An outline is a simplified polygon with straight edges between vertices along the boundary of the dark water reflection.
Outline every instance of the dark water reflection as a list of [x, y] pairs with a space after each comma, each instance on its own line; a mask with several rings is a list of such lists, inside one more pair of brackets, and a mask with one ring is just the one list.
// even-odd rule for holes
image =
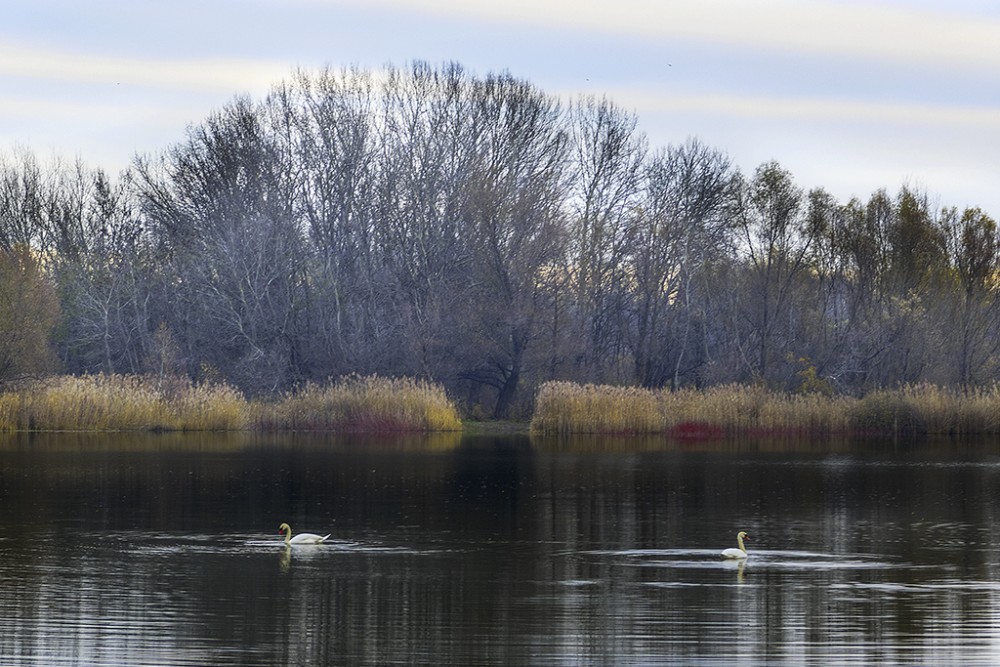
[[[793, 447], [761, 443], [717, 443], [696, 447], [635, 440], [531, 441], [524, 437], [380, 440], [232, 435], [92, 436], [57, 435], [0, 438], [0, 665], [605, 665], [700, 665], [1000, 664], [1000, 541], [995, 534], [1000, 486], [1000, 447], [995, 443], [901, 445], [848, 443]], [[326, 546], [285, 549], [276, 533], [282, 520], [299, 530], [334, 533]], [[741, 528], [751, 534], [747, 563], [724, 562], [717, 555]]]

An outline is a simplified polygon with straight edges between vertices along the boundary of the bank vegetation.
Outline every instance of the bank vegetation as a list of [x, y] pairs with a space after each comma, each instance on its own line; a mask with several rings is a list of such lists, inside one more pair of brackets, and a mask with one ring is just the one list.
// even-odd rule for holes
[[25, 384], [22, 388], [0, 393], [0, 431], [222, 431], [255, 430], [365, 432], [456, 431], [462, 428], [457, 412], [440, 387], [417, 380], [356, 376], [325, 385], [311, 384], [269, 400], [247, 400], [239, 390], [225, 383], [195, 384], [186, 379], [114, 375], [62, 376]]
[[910, 385], [894, 390], [879, 390], [862, 397], [772, 391], [761, 386], [725, 385], [702, 390], [686, 389], [676, 391], [552, 382], [541, 386], [530, 430], [539, 434], [665, 434], [678, 439], [710, 439], [728, 436], [753, 435], [802, 438], [847, 435], [899, 436], [1000, 434], [1000, 386], [959, 390], [926, 384]]

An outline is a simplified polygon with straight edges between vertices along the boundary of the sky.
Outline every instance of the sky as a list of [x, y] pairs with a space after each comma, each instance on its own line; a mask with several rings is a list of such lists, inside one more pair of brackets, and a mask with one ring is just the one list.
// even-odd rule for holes
[[41, 161], [75, 159], [116, 174], [138, 155], [155, 155], [184, 139], [184, 132], [242, 93], [260, 98], [295, 71], [354, 65], [374, 69], [422, 60], [437, 64], [455, 60], [476, 75], [505, 70], [568, 102], [579, 95], [605, 96], [635, 115], [653, 150], [694, 137], [725, 152], [748, 175], [761, 163], [776, 159], [803, 189], [822, 187], [842, 201], [867, 197], [882, 187], [894, 194], [904, 186], [927, 192], [933, 206], [978, 207], [1000, 221], [1000, 3], [990, 0], [443, 0], [93, 0], [34, 0], [5, 7], [0, 37], [0, 154], [32, 151]]

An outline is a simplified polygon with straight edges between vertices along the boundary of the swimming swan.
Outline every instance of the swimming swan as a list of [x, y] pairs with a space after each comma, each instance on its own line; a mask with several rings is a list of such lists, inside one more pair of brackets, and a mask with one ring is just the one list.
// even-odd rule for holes
[[747, 532], [741, 531], [737, 534], [738, 548], [727, 548], [721, 552], [721, 557], [729, 559], [744, 559], [748, 557], [748, 554], [744, 546], [744, 538], [748, 537]]
[[286, 545], [307, 544], [320, 544], [330, 537], [331, 533], [324, 536], [311, 533], [301, 533], [292, 537], [292, 530], [288, 523], [282, 523], [279, 528], [279, 534], [284, 534], [284, 541]]

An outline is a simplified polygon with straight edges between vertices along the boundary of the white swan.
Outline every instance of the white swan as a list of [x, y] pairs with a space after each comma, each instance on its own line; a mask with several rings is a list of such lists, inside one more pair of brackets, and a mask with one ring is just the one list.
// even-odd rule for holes
[[727, 548], [721, 552], [721, 557], [729, 559], [744, 559], [748, 557], [748, 554], [744, 546], [744, 538], [748, 537], [747, 532], [741, 531], [737, 534], [738, 548]]
[[279, 527], [279, 534], [284, 534], [284, 541], [286, 545], [309, 544], [320, 544], [330, 537], [331, 533], [324, 536], [311, 533], [301, 533], [292, 537], [292, 530], [288, 523], [282, 523]]

